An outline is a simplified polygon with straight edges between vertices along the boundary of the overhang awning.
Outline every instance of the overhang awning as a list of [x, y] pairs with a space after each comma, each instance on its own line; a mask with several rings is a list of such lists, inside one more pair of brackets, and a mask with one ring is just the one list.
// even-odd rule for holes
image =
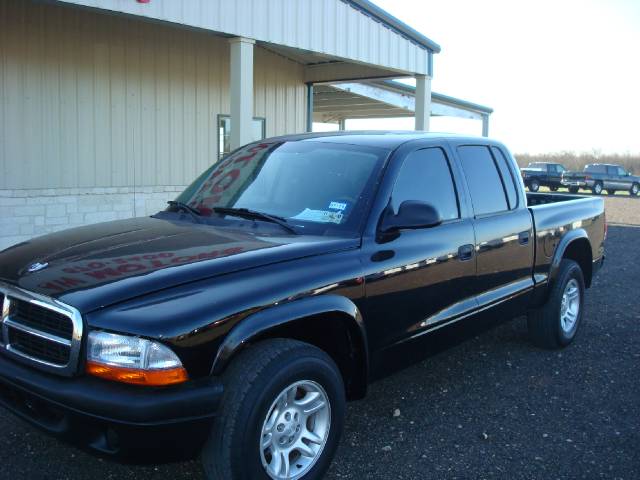
[[[314, 121], [328, 123], [338, 122], [348, 119], [414, 117], [415, 105], [415, 87], [396, 81], [372, 81], [361, 83], [343, 83], [314, 85]], [[482, 120], [487, 117], [493, 112], [491, 108], [445, 95], [433, 92], [431, 96], [432, 101], [431, 110], [431, 116], [449, 116], [462, 118]]]

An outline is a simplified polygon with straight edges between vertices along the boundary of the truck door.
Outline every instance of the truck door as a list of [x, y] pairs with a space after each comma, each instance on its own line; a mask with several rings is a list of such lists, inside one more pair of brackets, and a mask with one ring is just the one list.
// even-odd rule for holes
[[457, 152], [468, 187], [473, 209], [476, 241], [475, 248], [476, 252], [477, 274], [475, 285], [479, 306], [482, 307], [520, 296], [523, 302], [527, 302], [528, 296], [522, 294], [531, 290], [533, 285], [532, 272], [534, 249], [533, 227], [531, 215], [526, 206], [526, 199], [521, 188], [516, 184], [513, 169], [513, 164], [502, 150], [494, 146], [480, 145], [458, 145]]
[[607, 169], [609, 175], [608, 175], [611, 179], [610, 183], [611, 183], [614, 189], [621, 190], [628, 190], [631, 188], [631, 184], [630, 180], [625, 171], [622, 167], [614, 166], [608, 166]]
[[475, 275], [474, 236], [472, 221], [461, 208], [458, 196], [459, 189], [452, 174], [452, 166], [443, 147], [414, 149], [404, 157], [392, 187], [390, 198], [383, 199], [396, 214], [402, 201], [411, 200], [423, 201], [435, 207], [441, 215], [442, 224], [430, 228], [401, 230], [388, 237], [367, 241], [363, 246], [366, 293], [366, 301], [362, 307], [367, 326], [369, 343], [373, 351], [380, 350], [421, 334], [433, 325], [466, 308], [472, 310], [476, 307], [472, 286]]
[[549, 186], [557, 187], [561, 185], [561, 177], [563, 169], [560, 165], [552, 164], [548, 166], [549, 182]]

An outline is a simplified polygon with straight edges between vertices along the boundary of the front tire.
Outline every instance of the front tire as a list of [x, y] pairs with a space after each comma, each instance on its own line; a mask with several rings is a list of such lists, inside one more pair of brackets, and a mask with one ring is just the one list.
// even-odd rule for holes
[[574, 194], [578, 193], [579, 189], [579, 187], [569, 187], [568, 189], [570, 193]]
[[330, 465], [342, 432], [345, 412], [345, 391], [341, 374], [332, 359], [320, 349], [305, 343], [288, 339], [264, 340], [249, 347], [235, 358], [223, 376], [225, 391], [214, 426], [201, 454], [202, 463], [208, 480], [249, 480], [321, 479]]
[[557, 186], [550, 186], [549, 189], [550, 187], [550, 191], [554, 192], [558, 191], [559, 187]]
[[534, 179], [529, 182], [529, 190], [532, 192], [538, 192], [538, 191], [540, 187], [539, 181], [535, 179]]
[[564, 259], [560, 265], [558, 274], [547, 301], [543, 306], [529, 311], [527, 321], [529, 334], [533, 343], [539, 347], [551, 349], [564, 347], [570, 344], [575, 337], [583, 317], [585, 288], [583, 274], [579, 265], [574, 260]]
[[615, 195], [615, 192], [617, 191], [609, 189], [607, 191], [608, 195]]
[[603, 190], [603, 187], [601, 182], [596, 182], [592, 188], [592, 193], [596, 195], [601, 195]]
[[633, 196], [638, 196], [640, 192], [640, 186], [638, 183], [634, 183], [631, 188], [630, 190], [630, 194]]

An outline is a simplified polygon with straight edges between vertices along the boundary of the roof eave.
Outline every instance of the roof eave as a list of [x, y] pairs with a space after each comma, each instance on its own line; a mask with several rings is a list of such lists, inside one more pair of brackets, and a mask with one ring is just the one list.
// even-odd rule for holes
[[441, 49], [440, 45], [425, 36], [419, 32], [368, 0], [345, 0], [346, 2], [384, 24], [418, 44], [424, 47], [433, 53], [440, 53]]

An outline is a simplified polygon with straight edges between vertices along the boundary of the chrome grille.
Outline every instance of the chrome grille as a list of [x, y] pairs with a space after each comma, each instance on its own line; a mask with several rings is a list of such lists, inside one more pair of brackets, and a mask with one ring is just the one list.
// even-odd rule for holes
[[82, 336], [82, 319], [77, 310], [54, 299], [20, 289], [0, 282], [0, 299], [2, 303], [0, 346], [9, 355], [22, 362], [31, 364], [35, 367], [62, 375], [71, 375], [76, 372]]

